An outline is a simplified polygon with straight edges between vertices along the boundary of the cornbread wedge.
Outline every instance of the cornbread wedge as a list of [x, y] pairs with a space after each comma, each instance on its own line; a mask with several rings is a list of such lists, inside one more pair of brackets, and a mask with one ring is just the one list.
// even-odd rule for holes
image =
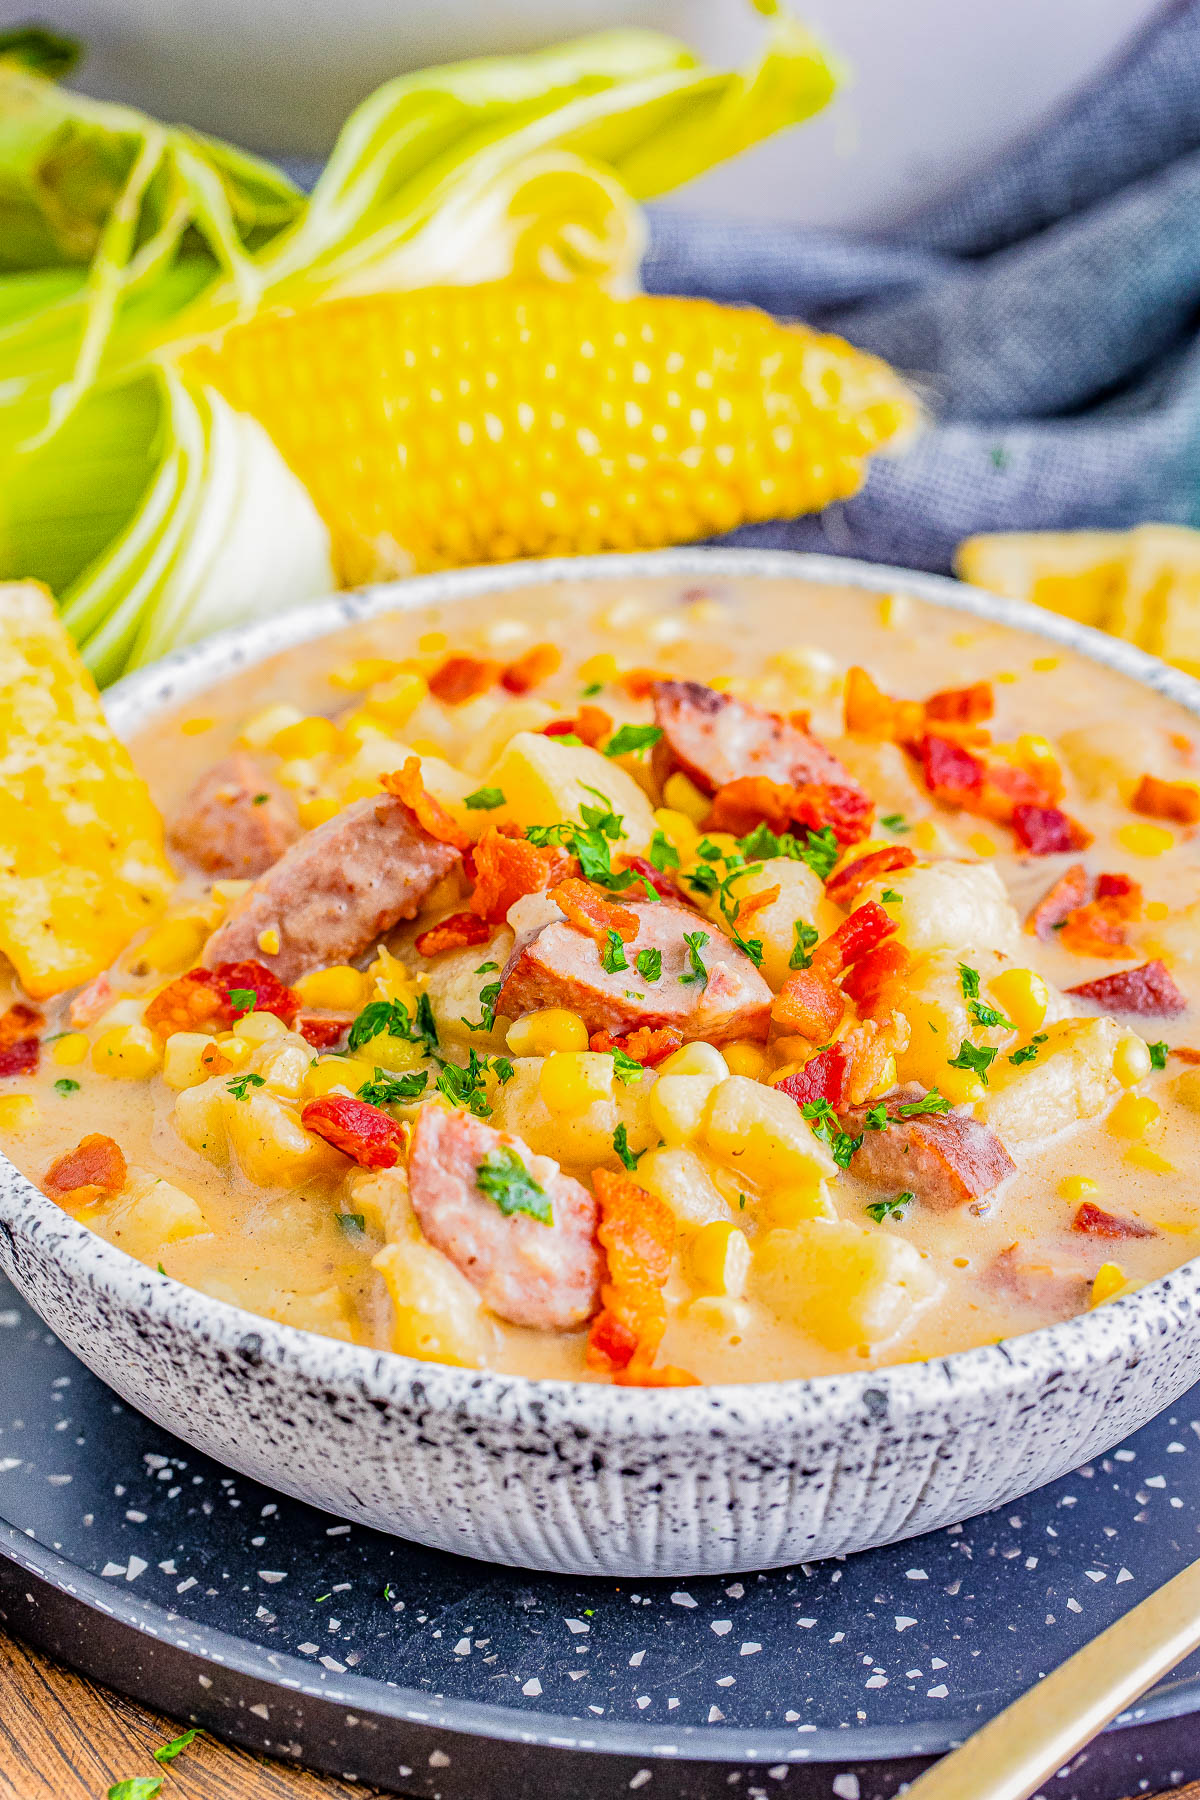
[[0, 585], [0, 931], [0, 951], [12, 962], [26, 992], [34, 999], [46, 999], [104, 971], [137, 930], [158, 916], [175, 881], [164, 856], [162, 823], [145, 786], [106, 723], [95, 689], [47, 591], [38, 583]]

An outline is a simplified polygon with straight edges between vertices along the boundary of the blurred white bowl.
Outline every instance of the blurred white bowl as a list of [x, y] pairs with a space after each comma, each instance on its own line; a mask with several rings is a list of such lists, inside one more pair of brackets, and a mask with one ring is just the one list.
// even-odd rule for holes
[[[1158, 7], [1155, 0], [1010, 0], [1002, 7], [964, 0], [792, 0], [794, 9], [827, 37], [854, 69], [854, 85], [821, 120], [696, 183], [687, 198], [692, 206], [819, 225], [871, 228], [894, 221], [951, 186], [1032, 128], [1119, 49]], [[80, 85], [99, 95], [133, 101], [160, 115], [216, 131], [252, 148], [300, 157], [322, 154], [351, 106], [378, 82], [405, 69], [476, 54], [524, 49], [602, 26], [640, 23], [677, 33], [718, 63], [750, 56], [762, 26], [747, 0], [440, 0], [433, 6], [402, 0], [345, 0], [331, 8], [300, 0], [40, 0], [38, 16], [85, 39], [91, 50]]]

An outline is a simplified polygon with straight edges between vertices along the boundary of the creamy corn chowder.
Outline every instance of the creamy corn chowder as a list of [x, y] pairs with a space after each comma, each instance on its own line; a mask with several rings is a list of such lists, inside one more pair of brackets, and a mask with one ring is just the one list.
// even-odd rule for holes
[[135, 938], [106, 975], [37, 1009], [11, 984], [1, 1038], [3, 1147], [61, 1206], [132, 1256], [220, 1300], [332, 1337], [467, 1366], [642, 1385], [786, 1378], [939, 1355], [1064, 1319], [1160, 1275], [1200, 1248], [1196, 1131], [1200, 1094], [1200, 876], [1193, 841], [1200, 799], [1191, 717], [1125, 679], [1022, 634], [909, 601], [789, 582], [723, 580], [701, 590], [664, 580], [543, 587], [375, 621], [258, 666], [142, 733], [133, 754], [167, 820], [179, 884], [165, 917]]

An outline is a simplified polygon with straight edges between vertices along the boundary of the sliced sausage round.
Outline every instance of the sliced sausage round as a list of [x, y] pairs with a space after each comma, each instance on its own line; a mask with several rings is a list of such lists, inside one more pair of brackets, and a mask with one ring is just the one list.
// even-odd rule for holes
[[293, 800], [248, 753], [237, 751], [211, 767], [195, 783], [169, 829], [168, 843], [192, 864], [212, 876], [253, 879], [266, 871], [299, 837], [301, 830]]
[[[260, 961], [288, 985], [312, 969], [351, 961], [400, 920], [413, 918], [436, 883], [461, 861], [460, 851], [427, 834], [400, 800], [385, 795], [356, 802], [294, 844], [242, 897], [206, 944], [202, 962], [210, 968], [227, 961]], [[274, 953], [264, 946], [263, 933], [278, 934], [279, 948]]]
[[[686, 1040], [703, 1039], [716, 1043], [741, 1038], [766, 1039], [770, 1020], [771, 990], [752, 962], [713, 924], [684, 905], [632, 901], [623, 897], [621, 904], [638, 917], [638, 934], [622, 947], [625, 967], [605, 968], [595, 940], [564, 920], [547, 923], [515, 948], [502, 974], [498, 1011], [511, 1018], [546, 1007], [563, 1006], [580, 1014], [590, 1032], [607, 1031], [617, 1036], [643, 1025], [651, 1029], [675, 1025]], [[638, 970], [637, 957], [641, 951], [658, 951], [662, 972], [651, 981]]]
[[851, 1135], [863, 1134], [863, 1143], [850, 1162], [850, 1173], [872, 1186], [897, 1191], [908, 1190], [932, 1210], [947, 1211], [993, 1191], [1017, 1169], [1002, 1142], [990, 1128], [963, 1111], [895, 1118], [896, 1106], [923, 1098], [922, 1090], [913, 1087], [886, 1097], [890, 1124], [882, 1131], [865, 1127], [866, 1107], [850, 1108], [840, 1114], [840, 1125]]
[[664, 735], [655, 748], [655, 769], [661, 776], [680, 768], [705, 792], [712, 792], [740, 778], [760, 776], [784, 786], [802, 786], [816, 783], [858, 791], [859, 783], [817, 737], [781, 717], [693, 681], [660, 681], [652, 688], [656, 721]]
[[[597, 1207], [593, 1195], [549, 1158], [534, 1154], [520, 1138], [498, 1130], [467, 1113], [431, 1104], [420, 1109], [414, 1130], [408, 1169], [412, 1206], [423, 1233], [478, 1290], [489, 1309], [511, 1323], [546, 1330], [567, 1331], [583, 1325], [597, 1311], [603, 1266], [596, 1240]], [[527, 1210], [502, 1210], [516, 1201], [547, 1214], [548, 1223]], [[490, 1171], [500, 1176], [487, 1192]]]

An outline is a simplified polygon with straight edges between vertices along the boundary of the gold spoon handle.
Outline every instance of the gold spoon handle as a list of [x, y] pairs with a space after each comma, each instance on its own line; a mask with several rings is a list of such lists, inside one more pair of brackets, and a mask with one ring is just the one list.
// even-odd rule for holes
[[909, 1787], [907, 1800], [1026, 1800], [1130, 1704], [1200, 1644], [1200, 1565], [1198, 1561], [1171, 1580], [1060, 1666]]

